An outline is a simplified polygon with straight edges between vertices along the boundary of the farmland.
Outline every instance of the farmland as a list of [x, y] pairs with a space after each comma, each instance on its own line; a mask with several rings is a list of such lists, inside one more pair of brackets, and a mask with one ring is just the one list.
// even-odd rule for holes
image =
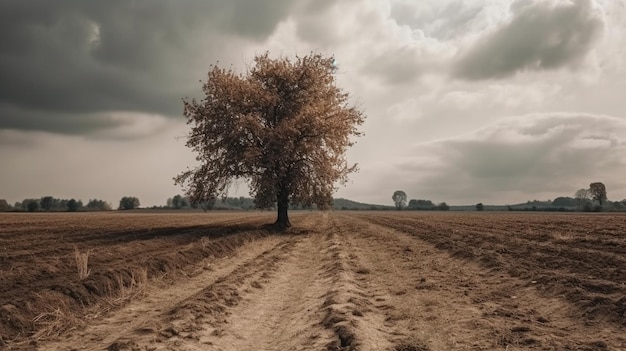
[[274, 212], [194, 213], [135, 213], [0, 214], [0, 349], [19, 350], [451, 350], [626, 350], [626, 215], [603, 214], [543, 214], [525, 213], [307, 212], [292, 212], [293, 228], [286, 234], [273, 233], [264, 224], [273, 222]]

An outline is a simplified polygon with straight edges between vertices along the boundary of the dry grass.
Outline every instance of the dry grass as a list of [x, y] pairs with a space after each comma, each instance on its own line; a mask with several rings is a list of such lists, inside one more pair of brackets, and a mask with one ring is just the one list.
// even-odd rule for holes
[[57, 336], [63, 333], [74, 329], [82, 323], [81, 319], [71, 311], [64, 298], [55, 292], [50, 291], [47, 291], [36, 294], [41, 304], [42, 309], [47, 311], [39, 314], [32, 320], [33, 324], [37, 326], [37, 331], [32, 337], [37, 340], [46, 337]]
[[211, 239], [208, 237], [202, 237], [200, 240], [200, 244], [203, 249], [206, 250], [211, 244]]
[[74, 246], [74, 253], [73, 253], [77, 269], [78, 270], [79, 280], [83, 280], [87, 278], [92, 271], [88, 268], [88, 262], [89, 256], [92, 250], [88, 250], [83, 253], [79, 250], [77, 246]]
[[121, 275], [116, 276], [118, 288], [116, 292], [114, 291], [111, 297], [107, 299], [108, 304], [115, 306], [120, 306], [143, 294], [145, 287], [149, 280], [148, 277], [148, 272], [146, 268], [141, 268], [132, 272], [129, 280], [125, 281]]

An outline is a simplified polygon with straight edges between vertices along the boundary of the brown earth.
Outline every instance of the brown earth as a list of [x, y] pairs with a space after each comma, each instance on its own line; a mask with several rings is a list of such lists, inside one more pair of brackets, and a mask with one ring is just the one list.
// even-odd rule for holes
[[273, 234], [262, 225], [272, 221], [274, 213], [171, 213], [167, 214], [115, 213], [91, 214], [0, 214], [0, 350], [470, 350], [626, 350], [626, 215], [593, 214], [354, 212], [293, 212], [293, 229], [287, 234]]

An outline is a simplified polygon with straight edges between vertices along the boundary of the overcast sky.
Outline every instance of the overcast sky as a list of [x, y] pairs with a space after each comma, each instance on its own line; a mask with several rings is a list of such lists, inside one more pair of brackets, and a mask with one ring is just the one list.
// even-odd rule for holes
[[[391, 204], [394, 190], [404, 190], [410, 199], [424, 199], [456, 205], [481, 203], [508, 204], [567, 196], [597, 180], [606, 184], [609, 200], [626, 199], [626, 0], [515, 1], [499, 0], [256, 0], [127, 0], [95, 1], [65, 0], [4, 0], [0, 4], [0, 197], [12, 202], [49, 195], [62, 198], [104, 199], [116, 206], [122, 196], [138, 196], [144, 206], [163, 205], [167, 198], [183, 191], [171, 179], [194, 162], [194, 155], [184, 146], [187, 129], [180, 98], [198, 96], [211, 63], [242, 70], [251, 64], [254, 55], [269, 51], [272, 57], [291, 57], [316, 52], [335, 55], [339, 65], [338, 83], [366, 113], [365, 134], [348, 153], [349, 161], [359, 163], [360, 171], [335, 195], [367, 203]], [[243, 185], [232, 193], [246, 196]]]

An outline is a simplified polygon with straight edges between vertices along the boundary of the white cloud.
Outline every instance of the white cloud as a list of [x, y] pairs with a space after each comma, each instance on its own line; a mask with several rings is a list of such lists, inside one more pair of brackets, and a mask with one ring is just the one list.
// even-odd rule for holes
[[387, 109], [387, 114], [388, 118], [397, 122], [405, 122], [414, 121], [421, 118], [423, 116], [423, 112], [420, 107], [419, 100], [415, 98], [408, 98], [408, 99], [392, 105]]
[[518, 116], [499, 121], [476, 131], [463, 136], [412, 146], [411, 152], [422, 156], [413, 158], [407, 154], [396, 170], [405, 177], [411, 176], [412, 180], [404, 181], [407, 193], [419, 193], [432, 198], [447, 201], [473, 203], [478, 202], [501, 203], [522, 202], [543, 194], [571, 196], [575, 190], [586, 186], [593, 181], [603, 181], [609, 190], [614, 189], [611, 199], [623, 199], [626, 182], [623, 178], [626, 168], [626, 120], [613, 117], [583, 114], [554, 113]]

